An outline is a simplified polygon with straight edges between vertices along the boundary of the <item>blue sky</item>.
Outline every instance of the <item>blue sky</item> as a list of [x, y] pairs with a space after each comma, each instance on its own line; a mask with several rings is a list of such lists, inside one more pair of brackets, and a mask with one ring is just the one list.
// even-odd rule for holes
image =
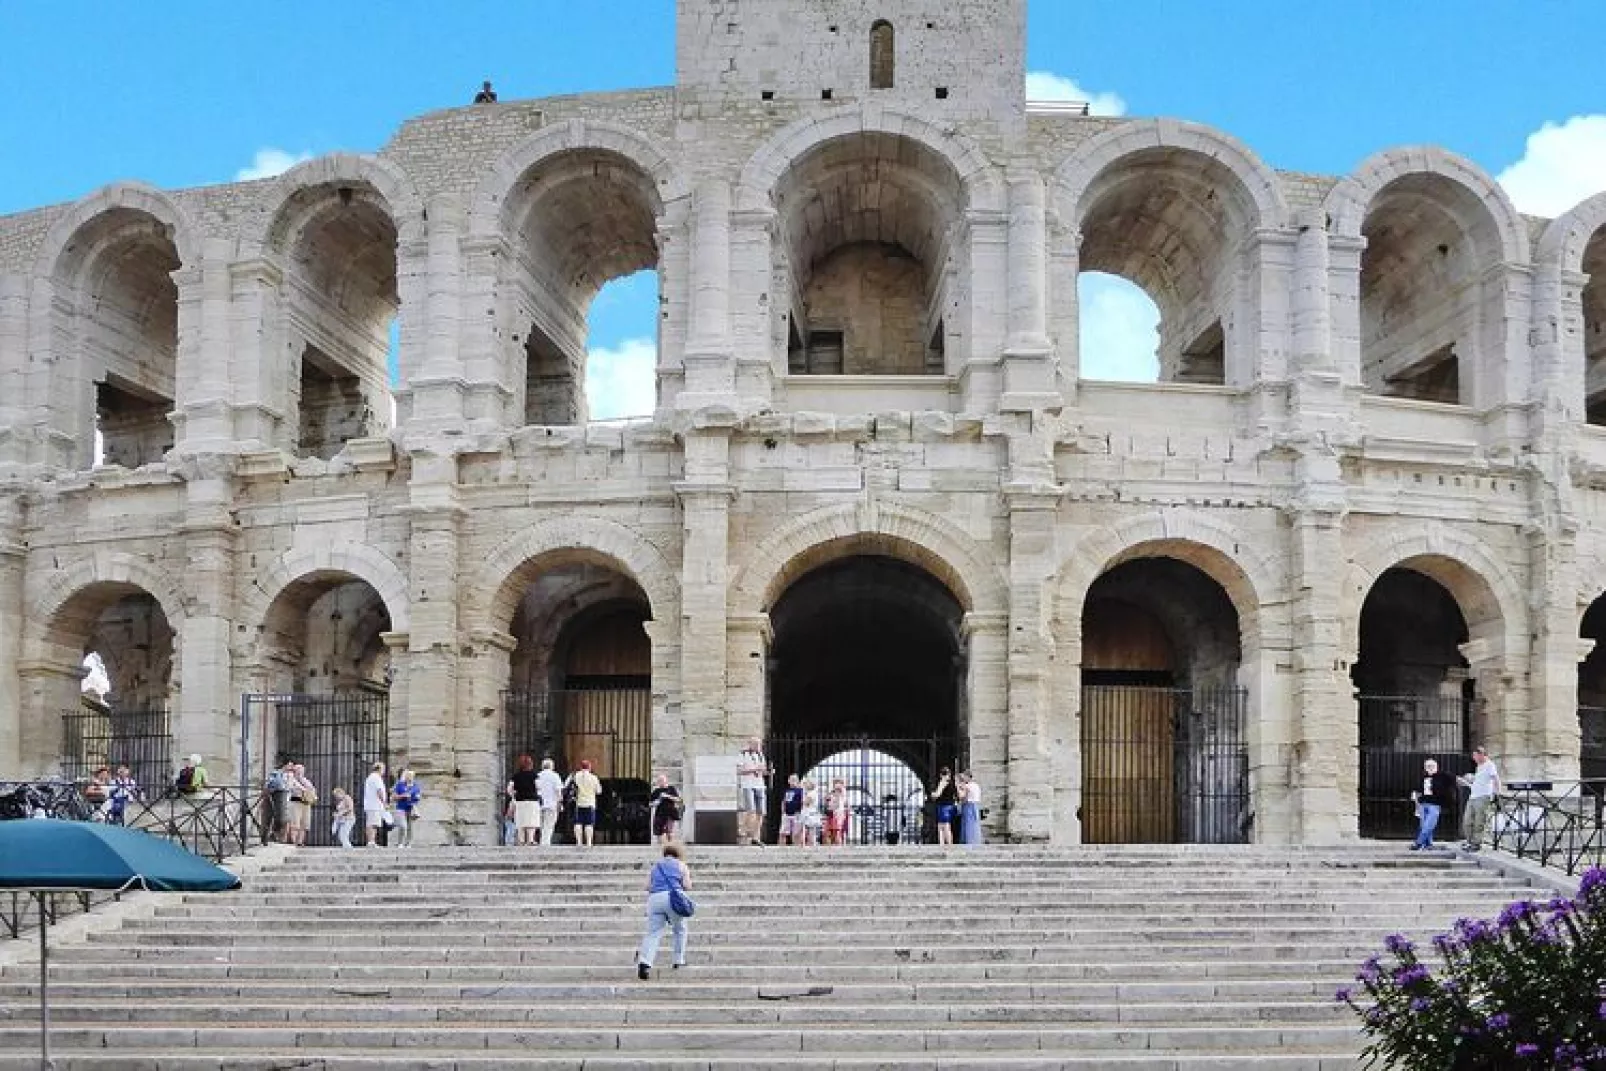
[[[468, 101], [482, 78], [492, 78], [505, 99], [673, 82], [672, 0], [488, 0], [220, 3], [215, 0], [3, 0], [0, 4], [0, 214], [75, 198], [115, 178], [139, 178], [167, 188], [230, 180], [270, 148], [286, 155], [379, 148], [409, 115]], [[1498, 174], [1531, 156], [1520, 206], [1535, 212], [1606, 186], [1606, 78], [1598, 54], [1606, 35], [1606, 4], [1596, 0], [1379, 0], [1298, 4], [1248, 0], [1037, 0], [1030, 7], [1028, 68], [1071, 80], [1089, 94], [1117, 94], [1128, 114], [1176, 116], [1211, 123], [1242, 139], [1274, 167], [1342, 174], [1379, 148], [1418, 142], [1442, 143]], [[650, 287], [626, 285], [623, 296], [600, 303], [592, 344], [618, 350], [653, 330]], [[1548, 123], [1556, 126], [1533, 146], [1528, 140]]]

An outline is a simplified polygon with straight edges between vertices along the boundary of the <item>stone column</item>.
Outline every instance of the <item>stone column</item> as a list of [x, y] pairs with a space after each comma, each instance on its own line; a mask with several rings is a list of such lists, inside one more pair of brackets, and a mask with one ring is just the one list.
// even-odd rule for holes
[[425, 821], [442, 828], [428, 835], [436, 842], [451, 835], [476, 844], [477, 826], [483, 824], [487, 805], [484, 782], [465, 774], [483, 764], [495, 748], [498, 719], [459, 706], [460, 528], [465, 511], [457, 498], [457, 457], [414, 452], [409, 505], [410, 530], [408, 546], [409, 587], [406, 653], [396, 671], [406, 684], [391, 700], [391, 739], [399, 744], [412, 768], [442, 804], [452, 798], [451, 815], [425, 810]]
[[1004, 387], [1002, 368], [1009, 308], [1009, 221], [1002, 212], [972, 210], [965, 215], [967, 264], [961, 266], [961, 275], [969, 291], [968, 300], [961, 309], [957, 334], [966, 339], [966, 352], [957, 368], [963, 412], [982, 413], [997, 410]]
[[501, 236], [465, 238], [460, 244], [460, 334], [458, 359], [465, 381], [464, 411], [469, 431], [486, 431], [523, 426], [524, 414], [510, 411], [511, 400], [522, 395], [513, 381], [514, 371], [504, 356], [516, 348], [507, 341], [506, 332], [514, 329], [503, 295], [502, 267], [512, 255], [512, 250]]
[[461, 248], [462, 212], [456, 197], [441, 194], [429, 203], [427, 245], [422, 258], [425, 271], [422, 357], [416, 366], [404, 365], [398, 417], [412, 430], [459, 430], [464, 414], [465, 371], [459, 355], [459, 344], [464, 332], [464, 278]]
[[22, 687], [17, 668], [22, 658], [24, 625], [27, 619], [24, 586], [26, 551], [22, 530], [26, 512], [21, 495], [0, 496], [0, 776], [9, 777], [21, 773], [23, 759], [22, 738], [23, 728]]
[[1283, 843], [1295, 840], [1307, 844], [1329, 844], [1357, 836], [1359, 776], [1358, 760], [1359, 724], [1353, 687], [1347, 677], [1351, 654], [1345, 650], [1342, 589], [1343, 571], [1334, 564], [1344, 561], [1341, 509], [1306, 508], [1292, 514], [1289, 538], [1290, 563], [1292, 703], [1286, 710], [1263, 702], [1260, 708], [1265, 747], [1279, 747], [1286, 756], [1288, 787], [1284, 801], [1257, 798], [1257, 822], [1268, 841]]
[[282, 301], [283, 272], [272, 259], [260, 258], [231, 265], [231, 312], [228, 350], [233, 414], [233, 431], [238, 446], [251, 450], [283, 449], [293, 453], [300, 429], [292, 424], [288, 378], [293, 362], [283, 334]]
[[[1525, 751], [1532, 777], [1567, 780], [1579, 777], [1581, 730], [1578, 714], [1578, 669], [1591, 644], [1580, 639], [1579, 591], [1576, 534], [1571, 526], [1554, 525], [1529, 530], [1529, 569], [1532, 580], [1530, 611], [1534, 616], [1528, 709], [1530, 714]], [[1502, 768], [1511, 777], [1510, 755]]]
[[993, 840], [1004, 840], [1011, 831], [1013, 802], [1009, 772], [1011, 733], [1009, 701], [1009, 614], [970, 612], [963, 617], [960, 630], [967, 649], [967, 673], [966, 692], [971, 769], [983, 789], [983, 806], [990, 812], [985, 824], [986, 835]]
[[1003, 356], [1003, 377], [1000, 410], [1013, 411], [1059, 408], [1061, 401], [1055, 388], [1053, 350], [1047, 331], [1047, 231], [1046, 198], [1042, 176], [1034, 169], [1022, 169], [1009, 174], [1010, 211], [1007, 232], [1008, 333]]
[[18, 739], [19, 768], [7, 772], [22, 778], [40, 777], [59, 771], [63, 738], [63, 714], [78, 710], [81, 700], [81, 687], [88, 670], [69, 661], [23, 659], [18, 665], [18, 678], [21, 697]]
[[[1528, 654], [1514, 655], [1503, 650], [1503, 641], [1495, 637], [1477, 637], [1459, 647], [1468, 663], [1476, 700], [1471, 719], [1471, 736], [1468, 747], [1481, 745], [1487, 747], [1507, 779], [1529, 779], [1538, 772], [1534, 758], [1528, 754], [1530, 719], [1522, 664]], [[1577, 717], [1574, 705], [1567, 713]]]
[[184, 589], [187, 611], [182, 621], [170, 623], [177, 629], [179, 700], [172, 724], [175, 748], [182, 754], [202, 753], [214, 782], [239, 783], [245, 772], [238, 769], [240, 739], [239, 698], [233, 691], [231, 643], [235, 613], [233, 603], [237, 528], [231, 511], [234, 495], [230, 456], [206, 455], [187, 458], [185, 516], [182, 529], [186, 554]]
[[1053, 573], [1058, 489], [1006, 489], [1010, 528], [1008, 664], [1008, 836], [1013, 841], [1047, 841], [1052, 833], [1056, 785], [1051, 776], [1050, 753], [1051, 719], [1055, 716], [1050, 685], [1053, 644], [1048, 625], [1047, 580]]
[[174, 401], [175, 449], [181, 452], [218, 451], [230, 448], [235, 438], [230, 409], [232, 388], [229, 375], [233, 282], [231, 265], [232, 243], [212, 237], [205, 242], [199, 262], [172, 273], [178, 288], [178, 338]]
[[[734, 741], [764, 732], [762, 707], [729, 708], [727, 704], [727, 593], [729, 566], [729, 508], [732, 491], [726, 484], [705, 479], [689, 480], [676, 486], [683, 517], [683, 555], [681, 609], [681, 692], [685, 761], [694, 761], [698, 755], [730, 752]], [[700, 435], [686, 439], [688, 478], [694, 467], [694, 455], [720, 453], [728, 450], [728, 440], [721, 436]]]
[[679, 683], [681, 667], [680, 622], [678, 618], [646, 621], [644, 627], [651, 645], [651, 703], [652, 761], [654, 770], [669, 773], [672, 784], [685, 785], [688, 765], [684, 721]]
[[685, 385], [676, 403], [679, 410], [696, 409], [711, 405], [730, 405], [734, 400], [735, 375], [730, 328], [729, 294], [731, 282], [731, 193], [727, 182], [712, 178], [696, 187], [692, 233], [689, 338], [684, 355]]
[[772, 235], [776, 214], [772, 208], [738, 211], [731, 218], [732, 345], [736, 362], [736, 392], [744, 406], [762, 407], [771, 401], [773, 387], [774, 326], [788, 301], [787, 295], [773, 292]]
[[[496, 800], [510, 773], [510, 756], [502, 755], [499, 745], [504, 716], [503, 693], [508, 687], [510, 660], [518, 644], [517, 638], [500, 630], [476, 630], [471, 637], [472, 657], [465, 660], [458, 693], [463, 697], [455, 725], [440, 721], [439, 733], [451, 735], [456, 766], [449, 771], [443, 770], [440, 780], [447, 783], [437, 793], [445, 819], [436, 819], [431, 811], [425, 811], [426, 819], [442, 826], [430, 843], [488, 845], [497, 843], [500, 821]], [[414, 748], [423, 737], [415, 731]]]
[[747, 736], [764, 736], [768, 727], [768, 671], [773, 632], [768, 613], [729, 618], [727, 625], [728, 676], [727, 685], [728, 704], [740, 728], [729, 733], [735, 743]]
[[28, 404], [29, 383], [27, 317], [29, 288], [25, 276], [0, 274], [0, 466], [15, 470], [27, 465], [31, 459]]
[[1365, 240], [1329, 234], [1327, 241], [1327, 283], [1331, 364], [1346, 388], [1359, 388], [1363, 382], [1361, 364], [1360, 273], [1361, 257], [1365, 247]]

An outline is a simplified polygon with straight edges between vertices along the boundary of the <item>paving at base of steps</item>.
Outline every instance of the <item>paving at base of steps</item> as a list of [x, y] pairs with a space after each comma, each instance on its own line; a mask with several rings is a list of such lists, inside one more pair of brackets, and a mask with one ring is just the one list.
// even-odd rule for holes
[[[636, 978], [648, 872], [659, 854], [654, 848], [328, 850], [271, 848], [251, 863], [244, 890], [223, 895], [134, 896], [63, 932], [51, 948], [52, 1048], [59, 1071], [354, 1071], [544, 1069], [1037, 1069], [1337, 1071], [1357, 1067], [1363, 1040], [1353, 1014], [1332, 997], [1390, 932], [1426, 939], [1463, 915], [1490, 916], [1512, 900], [1551, 892], [1454, 853], [1408, 853], [1401, 844], [1364, 843], [1336, 848], [1165, 846], [830, 849], [687, 847], [697, 912], [690, 921], [685, 969], [672, 969], [668, 936], [649, 980]], [[38, 1067], [38, 960], [25, 941], [0, 950], [0, 1071]]]

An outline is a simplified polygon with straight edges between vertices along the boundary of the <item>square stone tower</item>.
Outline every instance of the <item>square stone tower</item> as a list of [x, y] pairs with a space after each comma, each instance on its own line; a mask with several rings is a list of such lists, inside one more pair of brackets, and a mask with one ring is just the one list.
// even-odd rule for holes
[[1024, 114], [1025, 0], [680, 0], [677, 17], [677, 80], [683, 113], [708, 115], [752, 102], [879, 101], [904, 109], [968, 119], [982, 119], [1004, 130], [1019, 125]]

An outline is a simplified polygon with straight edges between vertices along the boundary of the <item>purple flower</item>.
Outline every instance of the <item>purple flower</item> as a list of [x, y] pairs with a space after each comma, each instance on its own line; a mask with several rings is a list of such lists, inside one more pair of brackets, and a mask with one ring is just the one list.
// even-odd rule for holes
[[1498, 918], [1498, 922], [1501, 927], [1508, 929], [1532, 916], [1537, 910], [1537, 905], [1531, 901], [1518, 901], [1510, 904], [1502, 910]]
[[1419, 1014], [1427, 1011], [1431, 1005], [1426, 999], [1418, 997], [1413, 999], [1410, 1004], [1411, 1011]]
[[1598, 1018], [1606, 1021], [1606, 1001], [1603, 1001], [1598, 1008]]
[[1414, 950], [1414, 944], [1402, 934], [1391, 934], [1385, 940], [1385, 946], [1388, 952], [1397, 955], [1403, 955], [1408, 954]]
[[1452, 937], [1446, 934], [1441, 934], [1433, 937], [1433, 944], [1438, 951], [1443, 955], [1448, 955], [1459, 947], [1459, 943]]
[[1516, 1046], [1515, 1054], [1520, 1057], [1532, 1057], [1537, 1055], [1539, 1050], [1537, 1045], [1530, 1043], [1521, 1043]]
[[[1342, 1003], [1349, 1003], [1352, 999], [1353, 991], [1348, 987], [1338, 989], [1334, 996], [1335, 1001]], [[1603, 1013], [1606, 1013], [1606, 1005], [1603, 1005]]]
[[1373, 956], [1365, 960], [1360, 971], [1357, 976], [1357, 980], [1368, 983], [1376, 982], [1381, 973], [1381, 963], [1379, 957]]
[[1425, 965], [1415, 964], [1398, 970], [1394, 981], [1401, 987], [1412, 985], [1427, 980], [1430, 975], [1430, 971]]
[[1606, 869], [1596, 867], [1586, 871], [1580, 882], [1579, 901], [1588, 900], [1594, 891], [1606, 886]]
[[1489, 1029], [1494, 1032], [1503, 1032], [1509, 1028], [1511, 1020], [1510, 1015], [1504, 1012], [1499, 1012], [1489, 1018], [1487, 1024]]

